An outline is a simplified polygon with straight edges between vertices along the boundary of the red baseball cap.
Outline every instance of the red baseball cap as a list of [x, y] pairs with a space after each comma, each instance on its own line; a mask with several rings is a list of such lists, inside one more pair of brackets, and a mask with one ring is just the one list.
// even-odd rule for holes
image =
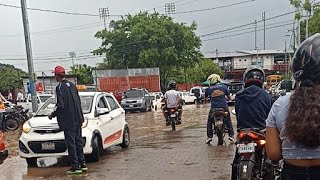
[[61, 66], [56, 66], [53, 72], [54, 73], [58, 75], [65, 75], [65, 69]]

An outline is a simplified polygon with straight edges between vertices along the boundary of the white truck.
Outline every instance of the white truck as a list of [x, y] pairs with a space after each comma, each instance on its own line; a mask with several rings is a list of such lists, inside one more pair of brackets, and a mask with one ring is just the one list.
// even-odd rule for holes
[[[28, 94], [24, 101], [25, 102], [17, 102], [17, 105], [21, 105], [23, 108], [28, 109], [29, 109], [29, 112], [33, 112], [32, 109], [32, 103], [31, 94]], [[37, 94], [37, 97], [38, 107], [41, 107], [46, 100], [53, 96], [53, 94]]]

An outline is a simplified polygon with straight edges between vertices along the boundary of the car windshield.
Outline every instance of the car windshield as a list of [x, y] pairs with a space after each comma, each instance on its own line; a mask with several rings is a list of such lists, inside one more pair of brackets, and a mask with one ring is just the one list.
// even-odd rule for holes
[[48, 95], [44, 96], [42, 95], [40, 96], [39, 97], [41, 102], [43, 103], [51, 97], [52, 97], [52, 95]]
[[200, 90], [198, 89], [192, 89], [192, 93], [200, 93]]
[[[46, 116], [53, 112], [56, 104], [55, 98], [50, 98], [39, 110], [35, 116]], [[93, 96], [80, 96], [81, 104], [82, 109], [84, 114], [90, 113], [92, 105], [93, 100]]]
[[127, 92], [126, 95], [127, 98], [134, 98], [143, 97], [144, 95], [143, 91], [139, 90], [131, 90]]

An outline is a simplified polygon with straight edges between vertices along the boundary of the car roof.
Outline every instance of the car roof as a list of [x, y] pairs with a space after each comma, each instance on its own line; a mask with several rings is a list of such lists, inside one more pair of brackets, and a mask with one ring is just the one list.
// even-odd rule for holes
[[98, 93], [98, 94], [102, 94], [102, 92], [79, 92], [79, 95], [82, 96], [93, 96]]

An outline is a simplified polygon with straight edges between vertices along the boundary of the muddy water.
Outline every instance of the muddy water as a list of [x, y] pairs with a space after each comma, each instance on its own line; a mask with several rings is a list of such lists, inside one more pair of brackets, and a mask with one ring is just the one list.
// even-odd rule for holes
[[127, 114], [127, 120], [129, 124], [131, 136], [131, 144], [129, 149], [123, 150], [119, 147], [115, 147], [105, 150], [100, 162], [87, 164], [90, 169], [88, 173], [76, 176], [69, 176], [64, 173], [69, 168], [67, 164], [60, 160], [58, 164], [56, 158], [45, 158], [38, 161], [39, 168], [28, 168], [25, 160], [16, 155], [19, 136], [21, 132], [14, 132], [6, 133], [7, 141], [7, 146], [10, 152], [10, 156], [0, 167], [0, 180], [17, 180], [22, 179], [26, 180], [33, 179], [67, 179], [133, 179], [229, 179], [230, 173], [230, 164], [232, 160], [234, 152], [234, 145], [230, 144], [227, 140], [225, 145], [220, 147], [216, 146], [216, 138], [211, 146], [207, 146], [204, 142], [206, 138], [206, 122], [209, 106], [205, 105], [198, 108], [193, 105], [188, 105], [184, 107], [182, 119], [183, 123], [177, 127], [177, 131], [172, 133], [170, 125], [166, 128], [163, 116], [161, 111], [142, 113], [131, 113]]

